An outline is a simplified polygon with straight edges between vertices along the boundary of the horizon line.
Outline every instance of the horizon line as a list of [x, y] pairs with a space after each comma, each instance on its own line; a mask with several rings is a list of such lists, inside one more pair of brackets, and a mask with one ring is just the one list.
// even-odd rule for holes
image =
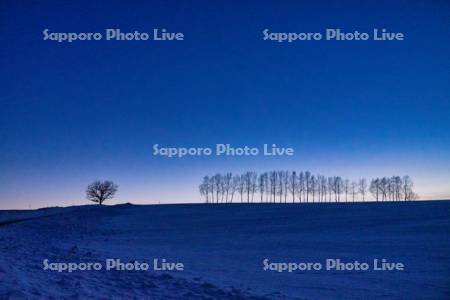
[[93, 203], [89, 203], [76, 205], [58, 206], [46, 206], [32, 209], [30, 208], [2, 209], [0, 207], [0, 212], [15, 211], [30, 211], [46, 209], [61, 208], [79, 207], [83, 206], [106, 207], [110, 207], [122, 205], [147, 206], [183, 205], [209, 205], [214, 206], [221, 205], [221, 206], [233, 204], [236, 205], [302, 205], [325, 204], [361, 204], [368, 203], [372, 204], [377, 203], [410, 203], [425, 202], [446, 201], [450, 201], [450, 197], [445, 199], [426, 199], [391, 201], [377, 201], [375, 200], [359, 201], [323, 202], [260, 202], [224, 202], [220, 203], [192, 202], [185, 202], [163, 203], [135, 203], [129, 202], [110, 204], [103, 204], [101, 205]]

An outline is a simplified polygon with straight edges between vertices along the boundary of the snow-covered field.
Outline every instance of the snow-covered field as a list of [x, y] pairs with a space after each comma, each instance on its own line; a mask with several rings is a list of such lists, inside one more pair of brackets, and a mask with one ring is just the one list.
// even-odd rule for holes
[[[450, 299], [450, 200], [401, 203], [309, 204], [193, 205], [147, 205], [85, 206], [27, 211], [0, 211], [0, 299], [41, 299], [58, 298], [90, 299], [260, 299]], [[332, 270], [281, 272], [264, 270], [264, 258], [274, 262], [321, 262], [335, 258], [347, 263], [355, 261], [372, 263], [374, 258], [404, 263], [405, 271], [344, 271]], [[43, 261], [47, 259], [51, 262], [99, 262], [103, 264], [107, 258], [117, 258], [125, 262], [148, 262], [152, 268], [154, 258], [184, 263], [184, 271], [117, 271], [113, 270], [60, 272], [43, 269]]]

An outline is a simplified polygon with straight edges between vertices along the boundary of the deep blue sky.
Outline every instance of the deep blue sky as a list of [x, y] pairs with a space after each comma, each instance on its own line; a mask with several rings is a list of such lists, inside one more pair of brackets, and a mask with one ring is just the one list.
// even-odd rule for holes
[[[138, 1], [134, 2], [68, 1], [8, 1], [0, 3], [1, 83], [0, 108], [0, 208], [22, 208], [85, 203], [83, 190], [94, 179], [112, 179], [120, 185], [118, 199], [112, 202], [158, 203], [199, 201], [197, 187], [202, 175], [222, 171], [285, 169], [309, 170], [326, 175], [340, 175], [352, 178], [411, 174], [422, 198], [450, 198], [450, 4], [446, 1], [324, 1], [245, 1]], [[295, 157], [273, 158], [231, 158], [217, 157], [172, 159], [151, 156], [154, 143], [170, 146], [213, 146], [217, 142], [260, 147], [264, 143], [275, 143], [296, 148]], [[262, 40], [265, 27], [274, 31], [323, 32], [327, 27], [372, 32], [373, 28], [382, 28], [406, 34], [406, 41], [386, 42], [364, 41], [354, 42], [318, 41], [280, 44]], [[54, 32], [104, 32], [105, 28], [119, 28], [123, 31], [151, 31], [156, 27], [185, 33], [185, 42], [124, 42], [102, 41], [59, 43], [42, 40], [42, 31], [45, 27]]]

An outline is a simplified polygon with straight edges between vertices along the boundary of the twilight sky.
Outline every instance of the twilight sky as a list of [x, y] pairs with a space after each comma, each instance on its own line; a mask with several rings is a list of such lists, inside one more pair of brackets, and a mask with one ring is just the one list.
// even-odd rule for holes
[[[219, 172], [263, 171], [273, 169], [306, 170], [325, 175], [339, 175], [352, 179], [409, 174], [415, 182], [415, 187], [422, 199], [450, 199], [450, 5], [448, 1], [332, 1], [244, 1], [137, 1], [133, 4], [122, 1], [112, 1], [107, 5], [99, 1], [23, 1], [3, 0], [0, 4], [0, 83], [0, 209], [86, 204], [84, 190], [94, 179], [111, 179], [119, 185], [118, 198], [110, 202], [156, 203], [199, 202], [198, 184], [203, 175]], [[265, 142], [296, 148], [294, 157], [199, 157], [169, 158], [152, 156], [152, 144], [175, 147], [214, 147], [216, 143], [230, 143], [236, 146], [262, 147]], [[44, 41], [42, 31], [47, 28], [52, 32], [103, 32], [107, 28], [119, 28], [123, 31], [151, 32], [155, 27], [184, 33], [186, 40], [174, 42], [140, 41], [90, 41], [67, 43]], [[340, 28], [346, 32], [355, 30], [372, 33], [374, 27], [405, 33], [405, 41], [307, 41], [288, 43], [264, 41], [262, 31], [267, 28], [274, 32], [324, 32], [326, 28]]]

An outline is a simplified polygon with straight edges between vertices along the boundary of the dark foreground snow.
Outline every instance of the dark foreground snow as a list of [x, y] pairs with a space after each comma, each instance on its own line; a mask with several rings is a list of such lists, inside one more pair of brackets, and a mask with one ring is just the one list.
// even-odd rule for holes
[[[282, 205], [172, 205], [138, 206], [132, 205], [72, 207], [20, 212], [0, 211], [0, 299], [46, 299], [50, 298], [99, 299], [255, 299], [263, 298], [276, 299], [450, 299], [450, 201], [431, 201], [433, 202]], [[376, 258], [405, 264], [405, 271], [317, 271], [277, 272], [263, 269], [263, 260], [268, 259], [272, 262], [324, 262], [329, 258], [336, 258], [346, 262], [371, 262]], [[184, 263], [184, 271], [76, 271], [71, 273], [43, 270], [43, 259], [53, 262], [103, 262], [108, 258], [118, 258], [125, 262], [148, 262], [152, 267], [154, 258]]]

